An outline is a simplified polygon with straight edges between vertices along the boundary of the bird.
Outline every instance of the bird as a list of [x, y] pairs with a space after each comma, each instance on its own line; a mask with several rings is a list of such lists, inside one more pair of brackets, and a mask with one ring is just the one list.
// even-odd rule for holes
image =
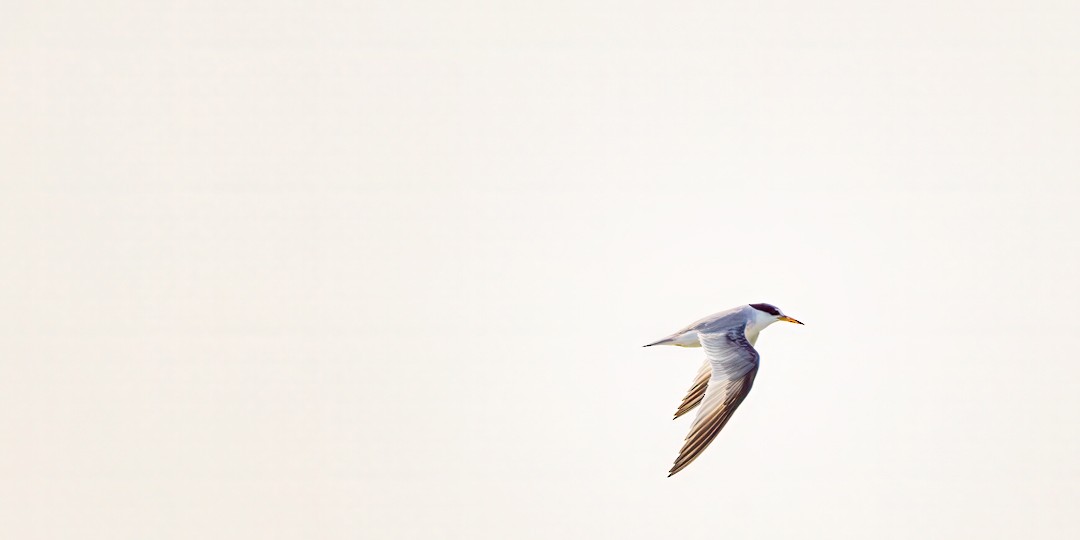
[[786, 315], [776, 306], [764, 302], [739, 306], [707, 316], [664, 338], [644, 346], [668, 345], [683, 347], [701, 347], [706, 357], [691, 386], [674, 414], [675, 420], [700, 405], [697, 415], [676, 460], [669, 472], [668, 478], [679, 472], [696, 459], [715, 438], [750, 392], [758, 370], [760, 357], [754, 346], [761, 331], [778, 320], [803, 325], [800, 321]]

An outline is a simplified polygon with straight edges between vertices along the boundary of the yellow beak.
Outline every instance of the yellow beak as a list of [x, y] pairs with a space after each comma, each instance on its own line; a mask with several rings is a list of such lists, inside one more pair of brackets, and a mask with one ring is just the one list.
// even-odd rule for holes
[[780, 315], [779, 320], [793, 323], [802, 325], [805, 324], [793, 318], [789, 317], [785, 315], [786, 316], [781, 316]]

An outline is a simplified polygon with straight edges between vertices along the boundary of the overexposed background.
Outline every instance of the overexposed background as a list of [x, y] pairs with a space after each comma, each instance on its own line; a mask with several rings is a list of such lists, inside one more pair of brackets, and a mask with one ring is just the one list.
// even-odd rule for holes
[[[210, 2], [17, 2], [5, 7], [0, 32], [0, 537], [24, 539], [448, 538], [1077, 538], [1080, 534], [1080, 284], [1080, 36], [1075, 2]], [[640, 347], [703, 315], [748, 302], [772, 302], [808, 324], [770, 327], [758, 344], [764, 360], [752, 395], [709, 450], [682, 474], [665, 478], [691, 420], [669, 418], [700, 363], [701, 350]]]

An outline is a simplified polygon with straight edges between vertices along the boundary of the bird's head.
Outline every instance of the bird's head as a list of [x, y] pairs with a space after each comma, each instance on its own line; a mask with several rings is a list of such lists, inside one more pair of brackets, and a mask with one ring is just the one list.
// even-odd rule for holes
[[778, 308], [770, 304], [764, 303], [758, 303], [756, 304], [751, 304], [753, 319], [752, 324], [760, 328], [764, 328], [773, 323], [779, 321], [789, 322], [802, 325], [803, 323], [782, 313]]

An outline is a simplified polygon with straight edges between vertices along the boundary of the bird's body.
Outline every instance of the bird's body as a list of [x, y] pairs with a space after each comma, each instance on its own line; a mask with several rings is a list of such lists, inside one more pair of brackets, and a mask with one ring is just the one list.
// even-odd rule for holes
[[748, 341], [753, 345], [762, 329], [773, 322], [769, 314], [758, 310], [748, 305], [744, 305], [707, 316], [660, 340], [645, 346], [662, 345], [671, 345], [685, 347], [702, 347], [699, 338], [699, 333], [715, 333], [742, 326], [746, 328], [745, 333]]
[[753, 346], [762, 330], [778, 320], [803, 324], [781, 313], [779, 309], [769, 304], [752, 304], [737, 307], [705, 317], [662, 339], [645, 346], [668, 345], [687, 347], [702, 347], [706, 354], [706, 360], [675, 414], [676, 418], [701, 405], [684, 445], [668, 476], [677, 473], [698, 457], [713, 440], [748, 394], [756, 376], [760, 357]]

